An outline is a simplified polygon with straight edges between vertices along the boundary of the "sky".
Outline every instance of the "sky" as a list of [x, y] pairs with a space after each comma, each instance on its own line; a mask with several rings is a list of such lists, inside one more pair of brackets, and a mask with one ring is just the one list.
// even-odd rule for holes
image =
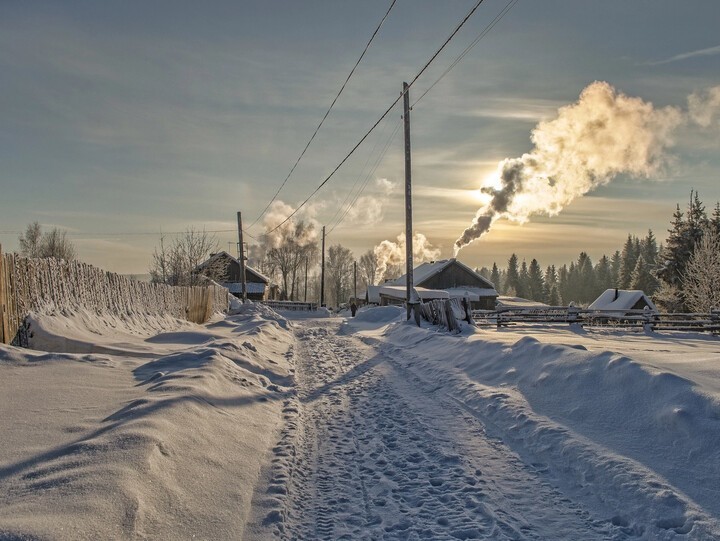
[[[1, 2], [0, 17], [0, 241], [4, 250], [18, 249], [17, 235], [31, 222], [66, 230], [82, 260], [119, 273], [145, 274], [162, 232], [169, 237], [190, 227], [215, 232], [220, 249], [235, 250], [238, 210], [252, 244], [272, 218], [259, 216], [289, 173], [392, 0], [340, 1], [104, 2], [67, 0], [63, 2]], [[637, 97], [636, 106], [674, 119], [660, 140], [654, 124], [642, 124], [653, 157], [649, 166], [589, 172], [592, 183], [550, 216], [537, 209], [526, 215], [495, 214], [491, 229], [459, 250], [458, 258], [472, 266], [504, 265], [512, 252], [545, 265], [570, 262], [584, 249], [595, 260], [620, 248], [628, 234], [645, 235], [650, 227], [662, 242], [677, 202], [684, 206], [694, 188], [709, 209], [719, 200], [720, 105], [709, 90], [720, 86], [720, 4], [715, 0], [518, 1], [501, 21], [440, 80], [442, 74], [505, 7], [508, 0], [486, 0], [410, 90], [414, 227], [444, 257], [453, 257], [455, 243], [487, 202], [479, 191], [503, 160], [536, 155], [531, 137], [539, 123], [557, 127], [558, 109], [577, 103], [584, 90], [596, 81], [607, 82], [615, 96]], [[278, 196], [272, 211], [297, 208], [322, 182], [401, 93], [403, 80], [410, 82], [470, 10], [476, 0], [398, 0], [310, 147]], [[385, 240], [395, 241], [404, 228], [404, 160], [400, 110], [397, 106], [297, 216], [332, 231], [326, 242], [347, 246], [358, 256]], [[707, 105], [700, 115], [691, 115], [689, 96]], [[597, 160], [603, 162], [604, 142], [599, 141]], [[567, 141], [560, 152], [575, 152]]]

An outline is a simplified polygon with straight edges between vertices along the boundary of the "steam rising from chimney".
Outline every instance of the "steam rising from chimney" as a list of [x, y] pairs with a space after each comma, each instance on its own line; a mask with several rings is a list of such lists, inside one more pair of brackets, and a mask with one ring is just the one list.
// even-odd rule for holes
[[[406, 237], [404, 232], [397, 236], [397, 242], [385, 240], [374, 248], [374, 253], [377, 259], [376, 278], [377, 283], [382, 283], [388, 270], [402, 268], [404, 273], [404, 267], [400, 267], [405, 264], [406, 248]], [[415, 264], [438, 259], [440, 255], [440, 250], [433, 247], [426, 237], [420, 233], [413, 233], [413, 260]]]
[[315, 242], [318, 236], [318, 230], [322, 228], [307, 210], [302, 217], [303, 227], [299, 227], [298, 223], [292, 220], [287, 221], [283, 226], [275, 230], [274, 229], [291, 215], [295, 209], [282, 201], [276, 200], [272, 204], [263, 218], [263, 223], [265, 230], [264, 236], [265, 244], [270, 248], [277, 248], [286, 240], [292, 238], [298, 245], [303, 246]]
[[473, 222], [455, 242], [455, 256], [460, 249], [487, 232], [496, 220], [505, 218], [524, 224], [534, 214], [556, 215], [569, 203], [599, 186], [609, 183], [616, 175], [623, 173], [647, 177], [663, 166], [665, 149], [672, 144], [672, 132], [684, 119], [679, 109], [669, 107], [657, 109], [650, 103], [618, 92], [606, 82], [595, 82], [584, 89], [576, 103], [560, 108], [555, 119], [538, 124], [531, 134], [534, 150], [518, 158], [506, 159], [500, 162], [495, 177], [486, 182], [481, 189], [487, 200], [477, 212]]

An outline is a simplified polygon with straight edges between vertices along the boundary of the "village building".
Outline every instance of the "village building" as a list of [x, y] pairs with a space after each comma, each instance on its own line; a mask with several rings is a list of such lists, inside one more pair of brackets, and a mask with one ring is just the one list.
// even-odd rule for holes
[[658, 311], [652, 300], [641, 290], [606, 289], [588, 308], [590, 310], [617, 311], [617, 315], [625, 315], [632, 310], [642, 310], [647, 309], [653, 312], [657, 313]]
[[[467, 299], [472, 309], [482, 309], [491, 310], [495, 308], [495, 304], [498, 294], [493, 284], [466, 265], [454, 258], [423, 263], [413, 270], [413, 285], [419, 296], [423, 301], [441, 298], [452, 298]], [[396, 279], [386, 282], [378, 287], [373, 296], [379, 297], [379, 304], [397, 304], [405, 301], [406, 276], [404, 275]], [[367, 296], [370, 301], [370, 290]]]
[[[202, 263], [196, 268], [196, 272], [210, 278], [229, 290], [232, 295], [238, 298], [242, 298], [242, 284], [239, 260], [225, 251], [221, 251], [210, 255], [209, 259]], [[270, 279], [246, 264], [245, 269], [245, 275], [247, 291], [247, 299], [255, 301], [274, 300], [278, 299], [278, 289], [276, 285], [272, 284]]]

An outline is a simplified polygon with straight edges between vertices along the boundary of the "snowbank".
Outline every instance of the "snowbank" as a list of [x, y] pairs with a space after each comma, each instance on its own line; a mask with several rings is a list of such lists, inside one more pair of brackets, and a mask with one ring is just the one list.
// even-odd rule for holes
[[[450, 336], [404, 324], [393, 324], [363, 334], [368, 338], [388, 342], [402, 363], [428, 381], [438, 382], [440, 386], [531, 462], [548, 469], [564, 489], [600, 509], [617, 524], [626, 528], [629, 534], [660, 540], [685, 533], [698, 540], [720, 536], [720, 393], [720, 366], [715, 365], [710, 373], [704, 359], [717, 359], [718, 340], [679, 338], [674, 341], [642, 336], [643, 360], [610, 351], [624, 346], [622, 335], [574, 336], [569, 330], [545, 331], [543, 341], [519, 333], [478, 330], [465, 332], [464, 336]], [[678, 355], [686, 355], [683, 369], [677, 369]], [[635, 350], [641, 337], [634, 337], [628, 352]]]
[[[293, 381], [293, 368], [290, 363], [293, 338], [283, 317], [251, 304], [236, 315], [203, 326], [187, 324], [150, 337], [133, 323], [105, 320], [83, 329], [83, 318], [37, 319], [34, 326], [38, 343], [76, 346], [92, 335], [102, 347], [112, 347], [116, 355], [96, 354], [46, 353], [0, 345], [0, 487], [0, 539], [124, 539], [133, 538], [178, 539], [242, 539], [255, 485], [282, 418], [282, 407]], [[71, 338], [52, 332], [66, 332]]]

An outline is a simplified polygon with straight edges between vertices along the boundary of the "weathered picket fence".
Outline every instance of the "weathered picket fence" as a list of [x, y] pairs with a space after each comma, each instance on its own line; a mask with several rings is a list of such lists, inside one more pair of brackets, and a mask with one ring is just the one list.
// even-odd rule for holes
[[608, 310], [586, 309], [570, 306], [552, 306], [548, 307], [521, 307], [503, 308], [491, 311], [481, 310], [472, 311], [472, 315], [477, 325], [493, 325], [499, 328], [519, 324], [572, 324], [585, 327], [640, 328], [650, 331], [690, 331], [720, 333], [720, 310], [713, 310], [708, 313], [664, 313], [647, 309], [639, 310], [624, 310], [612, 309]]
[[118, 315], [144, 314], [149, 315], [167, 315], [203, 324], [215, 312], [228, 310], [228, 289], [217, 286], [178, 287], [134, 281], [122, 276], [76, 261], [69, 262], [52, 258], [40, 259], [30, 259], [12, 253], [4, 254], [0, 245], [0, 343], [16, 343], [20, 346], [18, 333], [22, 331], [26, 316], [32, 311], [45, 313], [66, 312], [78, 309]]
[[317, 303], [296, 301], [281, 301], [267, 300], [261, 303], [275, 310], [296, 311], [315, 311], [319, 308]]

